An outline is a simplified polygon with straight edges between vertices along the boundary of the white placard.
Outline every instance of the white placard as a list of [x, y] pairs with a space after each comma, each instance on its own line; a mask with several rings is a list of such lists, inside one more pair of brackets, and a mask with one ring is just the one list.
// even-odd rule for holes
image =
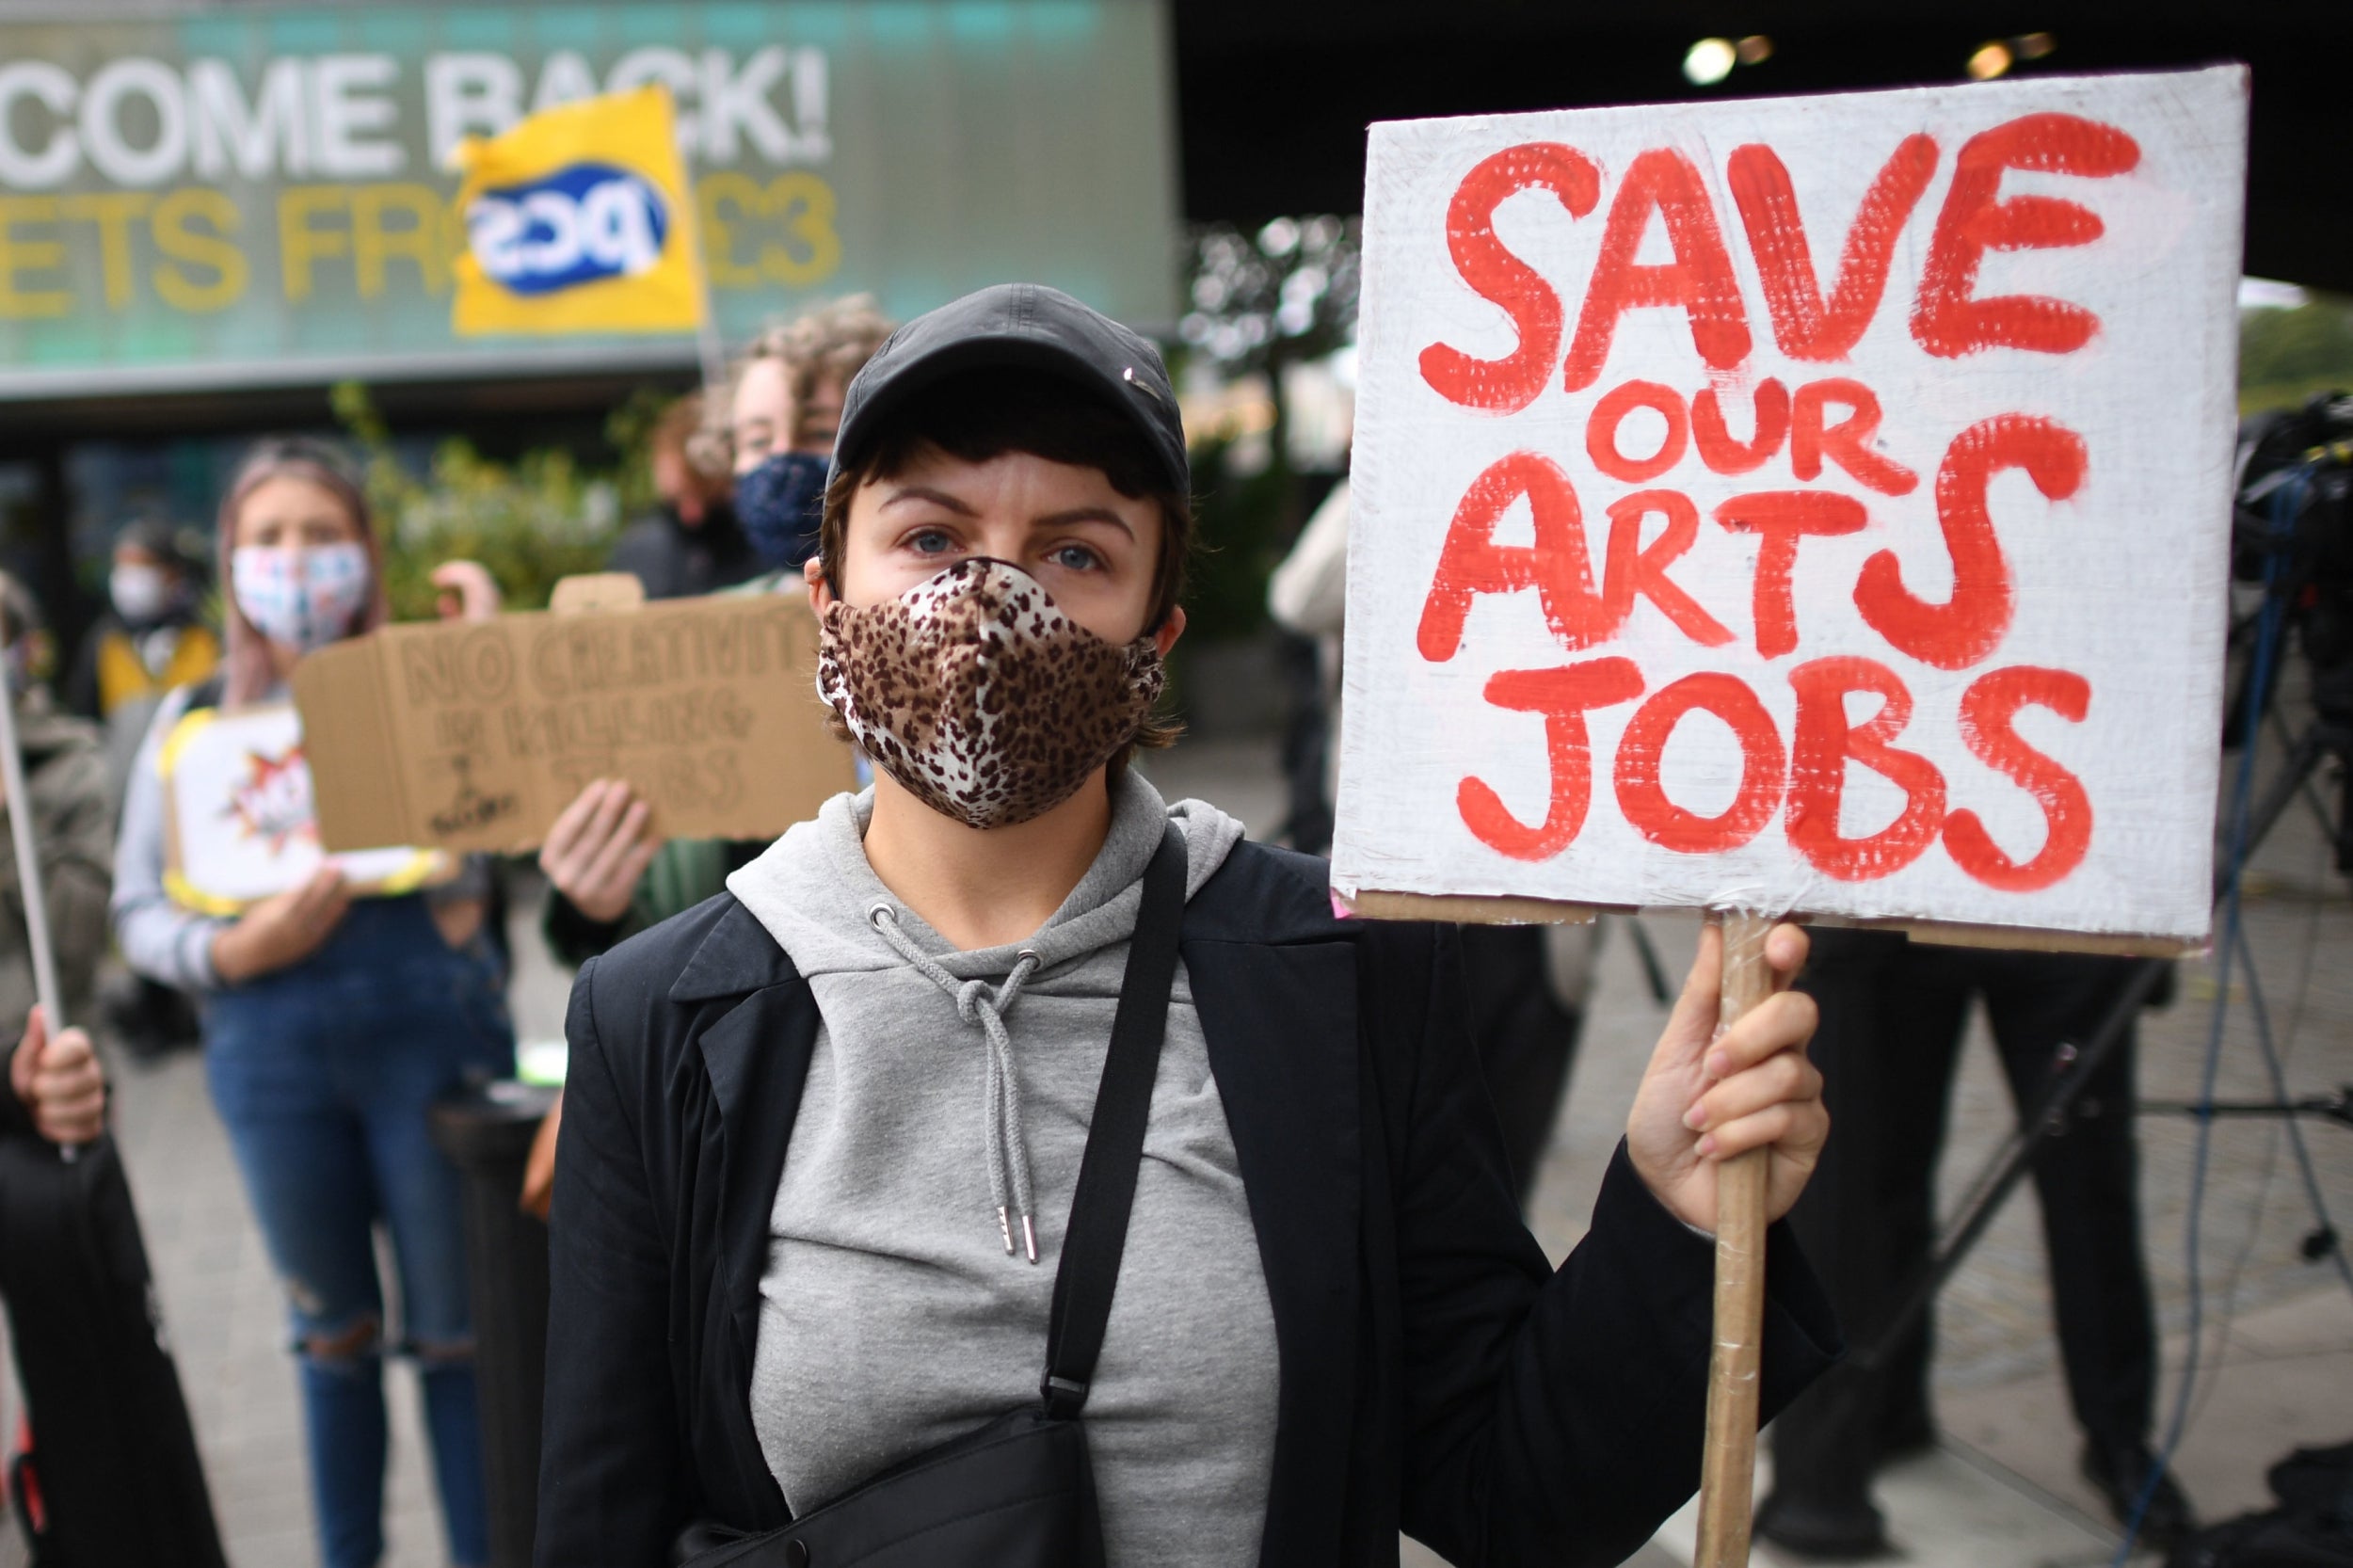
[[293, 703], [280, 702], [233, 710], [201, 710], [184, 718], [161, 749], [168, 823], [167, 888], [177, 903], [203, 912], [224, 915], [300, 885], [328, 860], [340, 867], [356, 894], [394, 894], [415, 890], [452, 872], [455, 862], [437, 849], [388, 848], [328, 856], [319, 843], [310, 768], [303, 750], [300, 720]]
[[1336, 889], [1545, 899], [1613, 906], [1702, 905], [2199, 940], [2207, 931], [2226, 598], [2247, 75], [2222, 70], [1381, 124], [1370, 133]]

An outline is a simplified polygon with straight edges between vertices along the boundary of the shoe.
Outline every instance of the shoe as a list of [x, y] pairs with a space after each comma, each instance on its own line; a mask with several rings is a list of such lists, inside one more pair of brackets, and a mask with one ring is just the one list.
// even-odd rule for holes
[[1839, 1503], [1795, 1496], [1775, 1490], [1759, 1508], [1753, 1527], [1754, 1534], [1786, 1551], [1819, 1560], [1849, 1561], [1885, 1556], [1890, 1550], [1880, 1511], [1865, 1496]]
[[2353, 1441], [2330, 1448], [2298, 1448], [2270, 1467], [2266, 1477], [2274, 1496], [2286, 1507], [2325, 1511], [2334, 1508], [2353, 1509]]
[[[2129, 1524], [2152, 1472], [2158, 1469], [2158, 1461], [2142, 1441], [2110, 1444], [2092, 1439], [2086, 1444], [2081, 1462], [2082, 1475], [2098, 1490], [2120, 1527]], [[2189, 1501], [2170, 1473], [2160, 1473], [2142, 1516], [2137, 1537], [2141, 1544], [2160, 1549], [2169, 1548], [2197, 1528]]]

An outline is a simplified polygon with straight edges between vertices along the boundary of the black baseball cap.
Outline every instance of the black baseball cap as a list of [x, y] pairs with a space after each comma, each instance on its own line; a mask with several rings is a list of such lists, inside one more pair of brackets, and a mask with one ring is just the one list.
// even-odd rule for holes
[[1190, 469], [1186, 442], [1175, 392], [1160, 355], [1151, 342], [1068, 295], [1045, 285], [1019, 283], [990, 286], [914, 318], [896, 329], [856, 373], [846, 390], [831, 463], [835, 472], [858, 460], [907, 399], [951, 376], [979, 369], [1025, 369], [1062, 376], [1095, 392], [1131, 420], [1160, 462], [1161, 476], [1177, 494], [1190, 493]]

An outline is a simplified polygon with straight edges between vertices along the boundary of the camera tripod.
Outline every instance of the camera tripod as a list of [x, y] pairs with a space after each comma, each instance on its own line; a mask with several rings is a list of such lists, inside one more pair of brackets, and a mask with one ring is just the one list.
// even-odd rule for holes
[[[2048, 1085], [1970, 1185], [1962, 1203], [1902, 1292], [1896, 1308], [1855, 1359], [1865, 1370], [1879, 1370], [1966, 1257], [2032, 1163], [2039, 1140], [2062, 1129], [2073, 1108], [2166, 977], [2170, 960], [2141, 959], [2106, 1015], [2083, 1041], [2060, 1046]], [[2217, 865], [2213, 889], [2217, 904], [2231, 891], [2257, 849], [2296, 800], [2313, 789], [2324, 764], [2333, 760], [2341, 770], [2340, 793], [2330, 826], [2336, 871], [2353, 872], [2353, 663], [2313, 670], [2314, 716], [2289, 745], [2286, 764], [2251, 803], [2238, 856]], [[2140, 1101], [2137, 1110], [2145, 1114], [2283, 1118], [2311, 1115], [2353, 1129], [2353, 1083], [2329, 1096], [2236, 1101]], [[2342, 1237], [2322, 1218], [2299, 1249], [2309, 1262], [2342, 1254]]]

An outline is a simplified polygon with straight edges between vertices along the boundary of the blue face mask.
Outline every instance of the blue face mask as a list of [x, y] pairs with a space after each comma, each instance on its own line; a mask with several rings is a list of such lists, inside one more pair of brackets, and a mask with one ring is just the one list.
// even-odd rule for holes
[[743, 532], [763, 562], [774, 569], [796, 569], [818, 552], [824, 497], [830, 464], [826, 456], [789, 450], [772, 456], [736, 479], [733, 505]]

